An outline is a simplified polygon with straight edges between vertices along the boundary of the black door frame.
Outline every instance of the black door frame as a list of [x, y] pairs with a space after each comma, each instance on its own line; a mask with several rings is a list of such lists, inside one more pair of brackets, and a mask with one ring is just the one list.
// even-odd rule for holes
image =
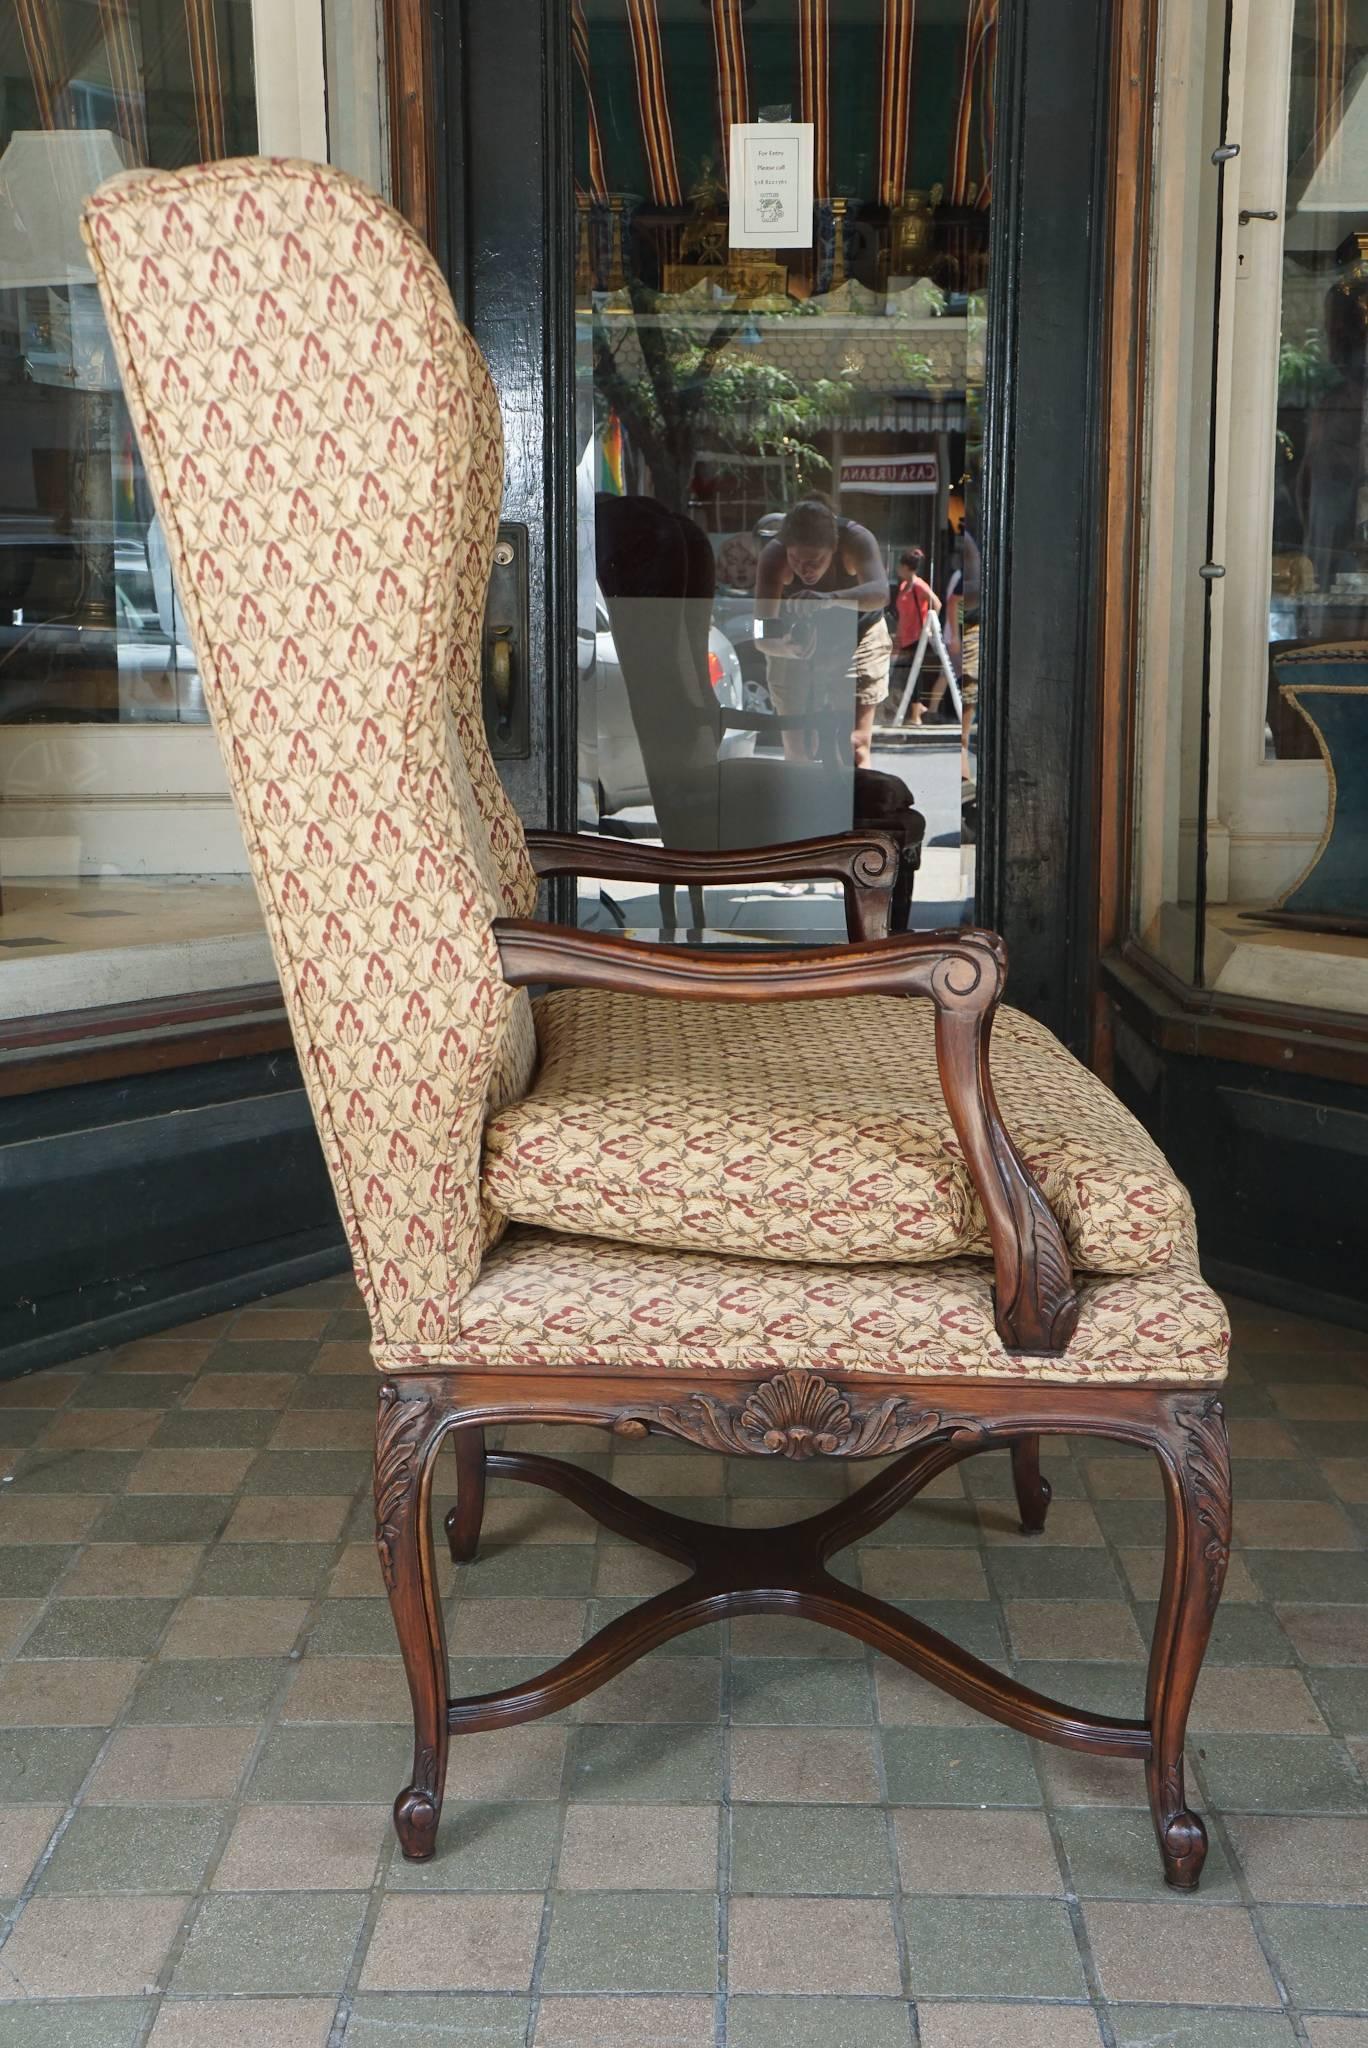
[[[1000, 0], [991, 318], [988, 327], [983, 535], [985, 589], [984, 674], [995, 679], [981, 710], [978, 918], [1004, 934], [1012, 955], [1011, 997], [1082, 1051], [1088, 1049], [1095, 971], [1098, 571], [1103, 508], [1101, 466], [1112, 0]], [[573, 419], [575, 218], [569, 179], [572, 65], [566, 0], [436, 0], [440, 251], [462, 313], [486, 353], [503, 401], [508, 448], [506, 517], [530, 525], [534, 760], [500, 764], [523, 811], [565, 831], [575, 829], [575, 690], [550, 688], [548, 678], [575, 676], [575, 495], [569, 436], [557, 427]], [[525, 249], [526, 275], [513, 271], [508, 252]]]

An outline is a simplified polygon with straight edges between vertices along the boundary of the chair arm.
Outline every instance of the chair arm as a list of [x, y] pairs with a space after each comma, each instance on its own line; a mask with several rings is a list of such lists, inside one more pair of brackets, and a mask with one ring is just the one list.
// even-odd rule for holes
[[656, 948], [611, 936], [504, 918], [492, 926], [506, 980], [515, 986], [539, 982], [686, 1000], [746, 1002], [839, 998], [860, 994], [925, 997], [935, 1002], [937, 1065], [947, 1108], [987, 1222], [994, 1260], [995, 1327], [1010, 1351], [1056, 1355], [1068, 1345], [1079, 1315], [1071, 1265], [1059, 1224], [1004, 1127], [992, 1087], [989, 1056], [992, 1021], [1006, 981], [1006, 950], [997, 935], [977, 930], [901, 935], [839, 947], [742, 955], [712, 949]]
[[888, 929], [892, 896], [898, 882], [900, 855], [896, 840], [888, 833], [873, 829], [755, 848], [714, 851], [690, 851], [659, 847], [643, 842], [534, 831], [525, 835], [533, 867], [540, 877], [584, 873], [605, 878], [671, 884], [721, 885], [818, 879], [840, 882], [844, 890], [848, 930], [852, 939], [869, 940], [883, 937]]

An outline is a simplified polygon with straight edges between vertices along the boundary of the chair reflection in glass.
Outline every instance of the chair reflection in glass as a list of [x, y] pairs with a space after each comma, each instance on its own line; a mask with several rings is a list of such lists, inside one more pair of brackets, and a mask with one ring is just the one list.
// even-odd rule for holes
[[[672, 849], [735, 850], [875, 830], [892, 835], [898, 849], [898, 878], [889, 915], [892, 930], [905, 930], [926, 824], [901, 778], [852, 763], [846, 715], [818, 709], [790, 717], [720, 704], [708, 672], [717, 565], [709, 539], [694, 521], [649, 497], [601, 495], [596, 502], [597, 575], [607, 603], [615, 648], [643, 760], [659, 837]], [[797, 733], [798, 759], [771, 754], [729, 754], [723, 749], [727, 734], [749, 731], [774, 748]], [[667, 928], [673, 924], [672, 895], [661, 904]]]

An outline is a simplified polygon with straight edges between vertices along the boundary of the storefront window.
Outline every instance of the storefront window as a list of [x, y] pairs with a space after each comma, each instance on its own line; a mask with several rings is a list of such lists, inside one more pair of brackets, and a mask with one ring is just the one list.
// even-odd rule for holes
[[[326, 157], [324, 11], [303, 4], [262, 11], [247, 0], [28, 1], [0, 18], [0, 1019], [264, 982], [273, 969], [181, 608], [77, 225], [83, 199], [121, 168], [176, 166], [259, 151]], [[373, 10], [330, 0], [339, 157], [378, 182], [379, 124]]]
[[1183, 980], [1221, 994], [1358, 1012], [1368, 1007], [1368, 0], [1236, 0], [1194, 0], [1168, 11], [1159, 124], [1149, 351], [1149, 488], [1135, 872], [1135, 922], [1141, 943]]

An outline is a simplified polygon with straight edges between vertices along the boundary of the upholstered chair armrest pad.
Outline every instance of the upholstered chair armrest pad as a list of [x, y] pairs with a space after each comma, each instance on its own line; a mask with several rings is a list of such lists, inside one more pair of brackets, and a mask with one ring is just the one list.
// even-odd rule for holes
[[1005, 1345], [1016, 1352], [1055, 1354], [1067, 1347], [1079, 1310], [1061, 1227], [1006, 1131], [994, 1096], [989, 1065], [990, 1030], [1006, 979], [1006, 950], [996, 934], [974, 930], [902, 935], [838, 947], [747, 954], [642, 945], [625, 939], [507, 918], [493, 925], [505, 977], [511, 984], [547, 983], [693, 1001], [754, 1002], [841, 998], [852, 995], [917, 996], [935, 1002], [937, 1059], [941, 1085], [957, 1139], [985, 1212], [994, 1258], [996, 1324]]
[[528, 851], [539, 877], [588, 874], [608, 879], [704, 886], [814, 880], [839, 881], [845, 892], [849, 928], [853, 937], [872, 939], [886, 935], [892, 894], [899, 878], [899, 844], [889, 833], [867, 830], [761, 847], [729, 850], [683, 850], [612, 838], [533, 831], [527, 834]]

